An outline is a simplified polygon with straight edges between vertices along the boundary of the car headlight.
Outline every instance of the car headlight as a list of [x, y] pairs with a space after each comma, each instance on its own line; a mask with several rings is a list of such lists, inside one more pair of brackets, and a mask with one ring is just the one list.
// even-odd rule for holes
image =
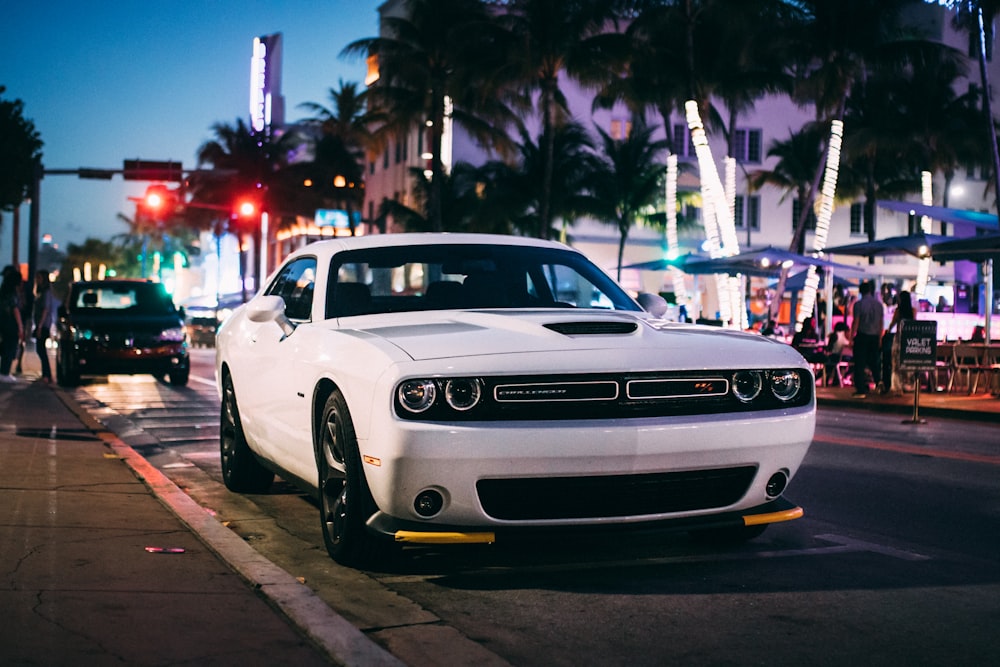
[[771, 371], [770, 378], [770, 382], [771, 390], [775, 397], [784, 402], [792, 400], [798, 393], [801, 387], [802, 381], [801, 376], [798, 372], [791, 370]]
[[159, 334], [159, 340], [163, 342], [181, 342], [185, 340], [185, 331], [183, 327], [177, 327], [164, 330]]
[[480, 400], [482, 393], [482, 384], [478, 379], [470, 378], [460, 378], [447, 381], [444, 388], [444, 393], [445, 399], [449, 406], [456, 410], [463, 411], [473, 408]]
[[762, 374], [758, 371], [737, 371], [732, 378], [732, 393], [741, 402], [748, 403], [754, 400], [760, 393], [763, 387], [763, 383]]
[[431, 380], [423, 379], [405, 381], [399, 385], [397, 394], [400, 405], [407, 410], [414, 413], [420, 413], [429, 409], [434, 403], [437, 393], [436, 384]]

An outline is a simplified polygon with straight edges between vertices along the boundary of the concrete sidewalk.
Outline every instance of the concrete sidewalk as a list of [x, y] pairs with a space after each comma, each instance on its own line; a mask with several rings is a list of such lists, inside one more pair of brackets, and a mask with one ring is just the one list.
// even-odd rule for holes
[[0, 655], [5, 665], [248, 665], [276, 662], [299, 665], [392, 665], [400, 663], [323, 603], [304, 585], [260, 555], [211, 516], [133, 450], [77, 408], [68, 394], [39, 380], [37, 356], [25, 354], [25, 373], [17, 383], [0, 385], [0, 605]]

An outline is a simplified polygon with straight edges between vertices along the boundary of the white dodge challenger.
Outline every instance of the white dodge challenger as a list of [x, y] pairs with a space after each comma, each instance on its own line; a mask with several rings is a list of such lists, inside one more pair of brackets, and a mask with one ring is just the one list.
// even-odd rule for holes
[[319, 241], [292, 253], [255, 296], [222, 325], [217, 335], [216, 370], [221, 403], [221, 458], [225, 484], [236, 493], [265, 493], [277, 474], [317, 497], [325, 546], [334, 560], [362, 567], [401, 543], [491, 542], [517, 532], [652, 527], [680, 528], [709, 538], [751, 539], [772, 523], [798, 518], [803, 510], [781, 497], [812, 442], [815, 423], [815, 386], [810, 367], [792, 347], [756, 335], [660, 320], [662, 299], [641, 297], [650, 313], [582, 254], [561, 244], [517, 237], [465, 234], [388, 234]]

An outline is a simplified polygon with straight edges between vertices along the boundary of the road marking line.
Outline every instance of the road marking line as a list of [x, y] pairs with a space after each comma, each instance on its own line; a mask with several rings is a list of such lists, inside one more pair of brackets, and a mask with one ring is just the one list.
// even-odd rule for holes
[[970, 462], [983, 463], [991, 465], [1000, 465], [1000, 456], [994, 455], [944, 450], [912, 445], [881, 443], [873, 441], [831, 436], [815, 436], [814, 442], [837, 445], [866, 448], [899, 453]]

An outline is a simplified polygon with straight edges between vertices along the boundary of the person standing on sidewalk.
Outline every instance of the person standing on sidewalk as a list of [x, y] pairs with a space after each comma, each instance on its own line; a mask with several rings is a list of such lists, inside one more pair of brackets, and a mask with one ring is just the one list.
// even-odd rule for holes
[[[883, 392], [901, 395], [905, 390], [904, 380], [900, 367], [900, 335], [902, 322], [916, 319], [910, 292], [901, 290], [898, 295], [898, 302], [885, 336], [889, 338], [889, 373], [887, 377], [884, 369], [887, 363], [883, 363], [883, 379], [884, 387]], [[885, 354], [885, 340], [883, 340], [883, 354]]]
[[15, 267], [9, 266], [3, 270], [2, 282], [0, 282], [0, 382], [8, 383], [17, 381], [11, 373], [11, 369], [24, 336], [23, 322], [21, 318], [20, 303], [18, 288], [21, 282], [21, 275]]
[[58, 300], [53, 293], [48, 272], [43, 270], [37, 270], [35, 276], [33, 311], [33, 316], [35, 343], [35, 350], [41, 361], [41, 378], [43, 382], [51, 383], [52, 379], [50, 362], [47, 347], [47, 341], [56, 322], [59, 304]]
[[859, 289], [862, 298], [854, 304], [851, 331], [854, 365], [853, 374], [854, 396], [865, 397], [872, 390], [867, 375], [869, 371], [876, 386], [881, 381], [880, 354], [880, 345], [884, 324], [884, 307], [880, 300], [874, 296], [874, 283], [870, 281], [863, 281]]

